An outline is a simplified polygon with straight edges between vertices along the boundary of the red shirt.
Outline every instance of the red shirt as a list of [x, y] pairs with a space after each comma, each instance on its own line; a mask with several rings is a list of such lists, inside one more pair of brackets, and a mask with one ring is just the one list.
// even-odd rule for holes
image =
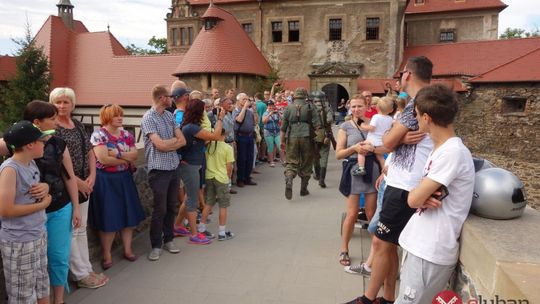
[[379, 114], [378, 113], [375, 107], [372, 107], [368, 110], [366, 110], [364, 115], [365, 117], [371, 119], [375, 114]]

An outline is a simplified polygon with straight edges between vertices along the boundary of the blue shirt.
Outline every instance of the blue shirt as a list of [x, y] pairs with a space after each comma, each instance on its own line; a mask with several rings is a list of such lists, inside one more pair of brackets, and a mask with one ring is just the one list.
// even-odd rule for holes
[[191, 165], [201, 165], [204, 163], [205, 155], [205, 144], [204, 140], [196, 138], [195, 135], [200, 132], [202, 128], [199, 125], [190, 123], [183, 126], [182, 131], [186, 140], [186, 145], [181, 148], [182, 160], [186, 162]]

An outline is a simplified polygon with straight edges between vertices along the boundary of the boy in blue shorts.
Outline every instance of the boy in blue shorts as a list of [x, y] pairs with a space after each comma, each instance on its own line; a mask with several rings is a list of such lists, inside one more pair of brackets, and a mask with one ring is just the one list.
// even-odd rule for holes
[[52, 201], [52, 197], [48, 193], [48, 185], [39, 182], [40, 178], [39, 171], [34, 159], [42, 157], [44, 152], [44, 143], [49, 135], [55, 131], [43, 132], [29, 121], [22, 121], [15, 124], [5, 132], [4, 142], [13, 152], [13, 156], [0, 165], [0, 214], [2, 225], [0, 232], [0, 249], [2, 253], [3, 264], [8, 298], [8, 303], [49, 303], [49, 279], [47, 267], [47, 241], [45, 229], [46, 214], [45, 210]]

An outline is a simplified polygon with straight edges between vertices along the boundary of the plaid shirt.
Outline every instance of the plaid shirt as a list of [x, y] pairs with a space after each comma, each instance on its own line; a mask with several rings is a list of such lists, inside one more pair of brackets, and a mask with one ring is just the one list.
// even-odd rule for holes
[[145, 156], [149, 171], [154, 169], [157, 170], [168, 170], [166, 171], [174, 170], [178, 167], [179, 159], [176, 151], [163, 152], [158, 150], [151, 141], [149, 137], [151, 134], [155, 133], [159, 135], [161, 139], [165, 140], [170, 139], [175, 137], [175, 130], [176, 128], [173, 115], [168, 111], [164, 111], [163, 114], [158, 113], [153, 107], [145, 113], [141, 122], [141, 130], [143, 133], [144, 138]]

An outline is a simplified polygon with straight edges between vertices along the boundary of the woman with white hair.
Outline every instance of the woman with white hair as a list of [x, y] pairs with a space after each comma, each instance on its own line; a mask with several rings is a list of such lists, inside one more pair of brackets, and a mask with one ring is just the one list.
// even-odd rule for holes
[[74, 172], [79, 193], [79, 197], [81, 218], [81, 224], [79, 228], [73, 230], [69, 266], [74, 280], [78, 282], [78, 287], [91, 288], [97, 288], [105, 285], [108, 279], [104, 274], [94, 272], [89, 259], [89, 255], [87, 235], [88, 201], [95, 182], [96, 170], [96, 161], [89, 138], [82, 123], [76, 120], [72, 119], [72, 113], [75, 107], [76, 101], [75, 93], [71, 88], [65, 87], [61, 87], [53, 89], [49, 96], [49, 103], [55, 105], [58, 111], [56, 135], [63, 139], [66, 143], [71, 158], [73, 162]]

